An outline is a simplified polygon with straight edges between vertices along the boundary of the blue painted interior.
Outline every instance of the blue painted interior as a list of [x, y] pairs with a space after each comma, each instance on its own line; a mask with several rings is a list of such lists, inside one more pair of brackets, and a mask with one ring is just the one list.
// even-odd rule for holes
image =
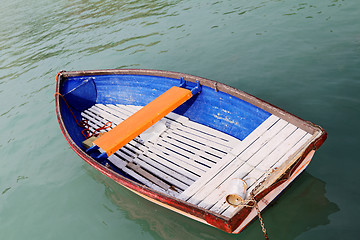
[[95, 83], [93, 78], [89, 77], [84, 78], [76, 79], [70, 79], [62, 83], [61, 90], [62, 88], [62, 94], [73, 109], [80, 111], [87, 109], [96, 103], [97, 96], [97, 92]]
[[[95, 103], [110, 104], [127, 104], [144, 106], [164, 92], [173, 86], [179, 86], [181, 80], [155, 76], [131, 75], [102, 75], [100, 76], [70, 77], [61, 87], [61, 92], [66, 95], [68, 101], [74, 108], [79, 118], [81, 117], [78, 112], [91, 106]], [[186, 116], [191, 120], [213, 128], [231, 135], [241, 140], [244, 139], [265, 120], [266, 120], [271, 114], [249, 103], [222, 92], [217, 92], [213, 89], [202, 85], [202, 91], [193, 97], [175, 110], [176, 113]], [[196, 83], [186, 82], [186, 87], [191, 89], [196, 86]], [[71, 122], [72, 115], [68, 120]]]
[[[180, 86], [180, 80], [170, 78], [151, 76], [129, 75], [104, 75], [100, 76], [71, 77], [64, 81], [60, 87], [60, 92], [65, 98], [71, 108], [71, 111], [60, 97], [61, 114], [66, 128], [70, 136], [77, 145], [82, 148], [82, 143], [85, 139], [81, 132], [83, 128], [78, 126], [71, 113], [72, 112], [79, 123], [81, 120], [81, 111], [90, 107], [96, 103], [109, 104], [125, 104], [143, 106], [147, 104], [154, 99], [173, 86]], [[271, 114], [244, 101], [222, 92], [217, 92], [208, 87], [201, 86], [201, 92], [193, 97], [175, 110], [176, 113], [186, 116], [191, 120], [213, 128], [231, 135], [242, 140], [268, 118]], [[135, 181], [137, 180], [128, 175], [108, 161], [100, 158], [98, 162], [104, 166], [107, 162], [114, 171]], [[190, 82], [186, 82], [185, 88], [192, 89], [198, 84]]]

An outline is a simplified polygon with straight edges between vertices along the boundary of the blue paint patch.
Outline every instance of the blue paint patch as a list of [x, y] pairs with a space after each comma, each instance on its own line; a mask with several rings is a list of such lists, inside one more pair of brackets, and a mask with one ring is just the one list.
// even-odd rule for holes
[[[244, 139], [263, 122], [268, 118], [271, 114], [249, 103], [232, 96], [226, 93], [218, 92], [211, 88], [203, 86], [201, 92], [193, 97], [175, 110], [174, 112], [186, 116], [191, 120], [218, 130], [242, 140]], [[90, 77], [93, 77], [97, 92], [96, 99], [96, 103], [109, 104], [120, 104], [144, 106], [173, 86], [179, 86], [180, 80], [166, 77], [135, 75], [102, 75], [100, 76], [72, 77], [68, 80], [81, 82]], [[191, 88], [196, 86], [196, 83], [187, 82], [187, 87]]]
[[63, 82], [61, 88], [60, 86], [61, 93], [72, 108], [77, 110], [82, 111], [90, 107], [95, 104], [97, 97], [97, 92], [95, 84], [93, 78], [89, 77], [84, 78], [76, 79], [69, 79]]
[[263, 122], [268, 118], [271, 114], [249, 103], [222, 92], [217, 92], [208, 87], [202, 87], [202, 92], [198, 95], [188, 101], [174, 111], [187, 117], [193, 121], [203, 124], [228, 134], [242, 140], [244, 139]]

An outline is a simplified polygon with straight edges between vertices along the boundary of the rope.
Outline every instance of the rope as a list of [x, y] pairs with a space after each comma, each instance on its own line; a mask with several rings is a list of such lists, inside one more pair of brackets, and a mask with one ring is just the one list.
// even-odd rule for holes
[[91, 133], [90, 129], [88, 128], [84, 129], [82, 132], [82, 134], [86, 137], [84, 138], [89, 138], [97, 134], [95, 133], [97, 132], [101, 132], [99, 131], [104, 130], [111, 127], [112, 125], [112, 123], [110, 122], [106, 122], [103, 126], [96, 129]]
[[55, 80], [57, 81], [59, 75], [64, 72], [63, 70], [59, 72], [56, 74]]
[[79, 127], [84, 128], [81, 133], [86, 139], [91, 137], [93, 136], [98, 132], [102, 130], [104, 130], [111, 127], [112, 125], [112, 123], [110, 122], [106, 122], [103, 126], [96, 129], [92, 132], [91, 133], [90, 126], [88, 123], [88, 120], [81, 120], [79, 123], [78, 121], [70, 106], [65, 99], [65, 97], [61, 94], [59, 92], [55, 92], [54, 96], [59, 95], [63, 100], [70, 111], [76, 123]]

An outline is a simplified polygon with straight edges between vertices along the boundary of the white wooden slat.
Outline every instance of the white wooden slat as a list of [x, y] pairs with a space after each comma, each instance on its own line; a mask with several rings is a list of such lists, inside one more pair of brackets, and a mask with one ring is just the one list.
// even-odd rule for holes
[[111, 110], [118, 112], [115, 114], [120, 114], [124, 116], [125, 119], [129, 117], [135, 113], [139, 110], [141, 109], [140, 106], [138, 110], [135, 110], [131, 108], [127, 105], [116, 105], [108, 104], [104, 106], [107, 106], [109, 108], [113, 109]]
[[[198, 175], [199, 174], [205, 170], [200, 170], [204, 168], [202, 165], [200, 169], [199, 167], [195, 165], [189, 165], [189, 159], [179, 155], [177, 159], [169, 155], [174, 153], [166, 149], [164, 149], [160, 146], [156, 146], [151, 145], [152, 152], [153, 152], [160, 156], [164, 157], [165, 159], [167, 158], [171, 158], [171, 161], [177, 164], [177, 166], [182, 166], [190, 171], [187, 172], [197, 178]], [[148, 147], [142, 146], [141, 144], [137, 143], [136, 142], [136, 147], [140, 149], [145, 152], [148, 151]], [[132, 145], [133, 145], [133, 141], [131, 141], [130, 144], [125, 145], [125, 147], [127, 147], [133, 150]], [[110, 120], [117, 120], [111, 116], [107, 116], [111, 119], [107, 119]], [[197, 175], [196, 175], [192, 173], [196, 173]], [[106, 121], [105, 119], [104, 122]]]
[[158, 191], [163, 192], [164, 192], [164, 190], [146, 179], [141, 176], [133, 171], [133, 170], [126, 168], [127, 162], [119, 158], [115, 155], [111, 155], [108, 159], [116, 166], [123, 171], [133, 177], [147, 186]]
[[[138, 158], [134, 158], [133, 162], [137, 163], [140, 166], [144, 169], [156, 176], [177, 187], [183, 190], [187, 188], [188, 186], [188, 185], [176, 179], [172, 176], [151, 165], [142, 159]], [[163, 168], [161, 169], [167, 171], [165, 170], [167, 169]]]
[[115, 155], [113, 155], [109, 157], [108, 160], [120, 169], [121, 169], [125, 168], [128, 162], [122, 159]]
[[264, 132], [264, 134], [254, 141], [248, 148], [243, 151], [239, 157], [244, 161], [248, 160], [249, 159], [266, 145], [274, 137], [284, 128], [289, 124], [284, 120], [280, 119], [279, 121]]
[[151, 158], [146, 155], [140, 155], [133, 161], [138, 162], [138, 160], [145, 162], [150, 165], [160, 170], [166, 174], [178, 180], [187, 185], [186, 187], [190, 185], [195, 181], [189, 178], [185, 175], [178, 172], [174, 170], [167, 165], [164, 165], [155, 160]]
[[193, 184], [188, 188], [178, 197], [183, 200], [188, 200], [192, 196], [199, 190], [204, 188], [213, 177], [224, 168], [234, 160], [236, 156], [246, 149], [251, 145], [261, 136], [274, 124], [279, 121], [279, 118], [273, 115], [266, 120], [248, 136], [241, 143], [238, 147], [229, 153], [220, 161], [208, 171], [203, 175]]
[[222, 202], [225, 201], [225, 196], [229, 194], [228, 190], [230, 187], [231, 180], [235, 178], [240, 178], [244, 180], [247, 184], [248, 188], [253, 185], [259, 182], [260, 177], [266, 173], [259, 170], [255, 167], [247, 163], [245, 163], [234, 173], [230, 176], [220, 185], [216, 188], [198, 204], [206, 209], [211, 209], [212, 211], [221, 212], [221, 209], [219, 209], [219, 205], [222, 205]]
[[117, 151], [122, 152], [133, 158], [137, 156], [143, 152], [138, 148], [136, 148], [130, 143], [126, 144], [126, 145]]
[[[117, 160], [114, 159], [118, 158], [114, 155], [112, 155], [109, 160], [113, 163], [123, 171], [137, 180], [150, 188], [160, 192], [165, 192], [173, 196], [177, 195], [173, 192], [175, 191], [166, 191], [160, 187], [140, 175], [132, 170], [126, 167], [126, 165], [124, 166]], [[116, 165], [117, 164], [119, 165]]]
[[[153, 160], [162, 165], [167, 166], [168, 166], [168, 168], [173, 170], [191, 180], [192, 183], [198, 179], [199, 177], [199, 176], [187, 170], [187, 169], [177, 165], [174, 163], [170, 161], [169, 161], [165, 158], [161, 157], [155, 153], [154, 153], [150, 150], [143, 155], [139, 155], [141, 156], [145, 156]], [[183, 181], [186, 182], [187, 184], [187, 181]]]
[[[142, 152], [141, 156], [145, 155], [149, 158], [162, 165], [166, 166], [170, 169], [182, 174], [183, 175], [190, 179], [194, 181], [194, 180], [198, 179], [199, 176], [190, 171], [193, 168], [195, 168], [195, 172], [197, 172], [200, 170], [194, 166], [182, 161], [174, 158], [170, 156], [165, 154], [159, 146], [152, 144], [154, 143], [149, 143], [148, 146], [143, 145], [140, 143], [135, 143], [137, 144], [134, 148], [131, 144], [129, 147], [130, 149], [135, 148], [139, 148]], [[127, 147], [128, 144], [124, 146]], [[171, 161], [168, 159], [171, 158]], [[132, 143], [131, 141], [130, 144]]]
[[296, 128], [295, 126], [291, 124], [287, 124], [284, 128], [264, 145], [246, 162], [249, 164], [255, 166], [259, 165], [262, 161], [284, 141], [294, 132], [295, 132]]
[[[259, 164], [257, 168], [264, 171], [267, 171], [276, 163], [288, 152], [292, 149], [294, 145], [303, 139], [307, 134], [306, 132], [299, 128], [297, 128], [296, 131], [283, 141], [278, 148], [277, 148]], [[277, 160], [274, 162], [273, 158]]]
[[182, 135], [194, 140], [195, 141], [202, 142], [208, 145], [215, 147], [215, 148], [224, 149], [224, 151], [227, 151], [233, 148], [232, 147], [231, 145], [230, 147], [228, 141], [225, 141], [221, 139], [205, 133], [200, 131], [197, 131], [193, 129], [180, 124], [174, 124], [173, 127], [171, 123], [170, 128]]
[[[168, 128], [156, 142], [149, 142], [145, 145], [134, 142], [139, 145], [136, 149], [138, 153], [135, 162], [150, 172], [156, 172], [155, 175], [162, 174], [170, 176], [169, 181], [163, 176], [165, 180], [183, 190], [179, 197], [184, 200], [228, 217], [233, 215], [237, 208], [231, 207], [225, 202], [226, 186], [233, 175], [242, 174], [248, 185], [248, 193], [266, 177], [270, 169], [282, 164], [307, 141], [311, 138], [311, 135], [272, 115], [260, 126], [256, 129], [243, 141], [237, 140], [232, 142], [233, 137], [226, 135], [224, 137], [215, 135], [217, 130], [207, 130], [208, 127], [192, 122], [187, 118], [170, 112], [166, 117], [169, 124]], [[108, 105], [100, 105], [94, 110], [96, 114], [105, 115], [109, 118], [120, 122], [139, 110], [140, 106]], [[170, 181], [177, 180], [184, 185], [178, 186]], [[168, 165], [170, 170], [169, 175], [164, 172]], [[126, 158], [131, 152], [121, 153]], [[236, 170], [229, 175], [227, 169]], [[236, 147], [232, 150], [231, 142]], [[202, 168], [206, 165], [212, 168]], [[134, 151], [130, 145], [129, 150]], [[194, 163], [193, 158], [197, 158]], [[206, 140], [207, 144], [202, 143]]]
[[[208, 209], [209, 209], [214, 205], [227, 193], [227, 189], [230, 187], [229, 182], [235, 177], [229, 177], [227, 180], [214, 187], [208, 196], [204, 197], [204, 199], [198, 202], [197, 205], [203, 208]], [[243, 162], [242, 168], [242, 172], [238, 172], [238, 173], [236, 177], [242, 179], [251, 171], [255, 168], [245, 162]]]
[[[222, 176], [221, 174], [215, 179], [220, 183], [219, 187], [211, 185], [208, 186], [208, 190], [210, 193], [203, 198], [202, 203], [204, 208], [208, 208], [212, 206], [222, 199], [228, 188], [229, 182], [234, 178], [239, 178], [243, 179], [250, 178], [250, 179], [255, 178], [249, 174], [249, 173], [258, 171], [254, 170], [256, 166], [269, 156], [269, 154], [289, 136], [297, 129], [293, 124], [288, 124], [278, 132], [261, 148], [250, 157], [245, 159], [244, 155], [240, 155], [240, 159], [247, 162], [244, 164], [238, 164], [232, 168], [228, 168], [224, 170]], [[252, 169], [249, 170], [248, 165], [252, 166]], [[257, 143], [253, 145], [257, 148]], [[274, 162], [278, 159], [273, 159]]]
[[[103, 109], [98, 107], [98, 105], [94, 105], [90, 110], [92, 111], [85, 111], [85, 113], [93, 113], [102, 116], [100, 121], [104, 123], [105, 123], [108, 121], [112, 122], [114, 126], [112, 127], [114, 127], [118, 124], [124, 120], [119, 117], [114, 115], [106, 110]], [[140, 138], [138, 137], [137, 137], [133, 140], [129, 143], [134, 146], [139, 146], [139, 141], [137, 141]], [[137, 142], [138, 143], [134, 143], [134, 140], [136, 140]]]
[[[115, 154], [110, 156], [108, 159], [110, 161], [116, 166], [122, 169], [125, 167], [128, 162], [132, 162], [134, 157], [131, 155], [135, 155], [133, 153], [128, 151], [124, 146], [122, 149], [118, 150]], [[93, 122], [94, 120], [93, 118], [91, 122], [88, 118], [89, 122], [90, 130], [93, 131], [100, 126], [99, 124], [97, 125]], [[86, 116], [85, 114], [82, 116]]]
[[221, 171], [214, 175], [213, 179], [210, 180], [207, 185], [195, 193], [188, 201], [194, 204], [197, 204], [201, 201], [207, 196], [212, 193], [215, 188], [221, 184], [230, 176], [235, 173], [237, 169], [238, 169], [242, 166], [244, 161], [247, 161], [256, 153], [267, 143], [280, 131], [284, 128], [288, 123], [281, 119], [267, 131], [248, 148], [238, 157], [241, 161], [236, 160], [234, 161]]
[[[303, 145], [311, 139], [312, 135], [307, 133], [305, 135], [295, 143], [296, 144], [285, 150], [286, 153], [276, 162], [272, 161], [273, 165], [269, 167], [267, 171], [264, 170], [258, 167], [256, 168], [259, 169], [261, 171], [266, 172], [259, 178], [260, 179], [256, 182], [259, 183], [268, 175], [268, 173], [274, 170], [283, 163], [287, 160], [288, 160], [291, 155], [295, 154], [296, 151], [302, 148]], [[248, 187], [247, 193], [247, 197], [249, 197], [250, 192], [259, 184], [249, 184]], [[273, 156], [269, 156], [269, 158], [271, 157]], [[281, 149], [283, 149], [282, 146]], [[262, 162], [261, 165], [262, 167]]]
[[96, 104], [97, 107], [112, 114], [125, 120], [126, 119], [132, 114], [128, 115], [127, 112], [122, 112], [114, 110], [115, 106], [110, 104], [105, 105], [103, 104]]
[[[150, 159], [143, 156], [140, 158], [146, 162], [139, 161], [140, 157], [139, 155], [138, 158], [134, 158], [134, 153], [126, 149], [128, 147], [133, 147], [128, 144], [122, 148], [118, 151], [115, 153], [130, 162], [134, 161], [135, 162], [145, 169], [155, 174], [159, 177], [162, 178], [172, 184], [173, 184], [181, 189], [185, 189], [189, 185], [194, 182], [193, 181], [177, 173], [171, 169], [162, 165], [161, 165], [154, 161]], [[95, 129], [102, 125], [102, 124], [98, 122], [96, 126], [93, 122], [91, 122], [95, 120], [93, 118], [92, 121], [89, 121], [89, 125], [94, 129]], [[160, 168], [163, 172], [160, 171], [156, 168]], [[83, 116], [87, 116], [86, 112], [85, 114], [84, 112]], [[151, 162], [153, 164], [148, 164], [147, 162]], [[176, 179], [172, 179], [173, 177], [178, 178]], [[128, 154], [124, 154], [124, 152], [126, 153]], [[187, 185], [185, 184], [183, 183], [187, 183]], [[129, 157], [132, 156], [133, 154], [133, 157]], [[180, 180], [181, 182], [178, 181]]]
[[[159, 146], [157, 146], [149, 142], [149, 146], [145, 146], [139, 143], [137, 143], [136, 148], [138, 148], [143, 151], [142, 155], [138, 155], [140, 156], [145, 155], [162, 165], [166, 166], [170, 169], [182, 174], [188, 178], [194, 180], [198, 179], [198, 176], [187, 169], [188, 168], [192, 169], [194, 166], [188, 164], [180, 160], [175, 160], [174, 162], [174, 158], [171, 159], [172, 161], [169, 160], [170, 156], [163, 153], [161, 149], [158, 149]], [[130, 149], [134, 146], [130, 145], [129, 147]], [[195, 172], [200, 169], [196, 168]], [[126, 147], [128, 144], [124, 146]]]
[[[228, 209], [229, 205], [230, 204], [224, 204], [225, 202], [225, 197], [229, 194], [227, 186], [228, 185], [230, 181], [226, 181], [219, 191], [217, 191], [216, 195], [217, 199], [216, 200], [211, 202], [210, 205], [208, 202], [207, 208], [218, 213], [221, 213]], [[262, 178], [262, 177], [266, 175], [266, 173], [257, 169], [253, 167], [250, 170], [242, 176], [238, 176], [241, 178], [247, 183], [247, 193], [251, 187], [255, 186], [259, 183]], [[229, 210], [233, 209], [235, 207], [231, 207]], [[229, 180], [232, 179], [231, 177]]]
[[[99, 120], [94, 117], [88, 115], [88, 113], [82, 113], [83, 118], [87, 120], [88, 120], [88, 125], [92, 128], [88, 129], [92, 132], [93, 132], [97, 129], [104, 125], [103, 123], [99, 122]], [[106, 132], [107, 130], [108, 129], [105, 129], [101, 130], [101, 132]]]
[[[189, 134], [193, 134], [202, 138], [197, 140], [200, 142], [204, 142], [212, 141], [216, 144], [220, 144], [221, 148], [227, 148], [222, 151], [226, 152], [230, 150], [232, 146], [237, 144], [241, 141], [231, 136], [211, 128], [191, 121], [187, 118], [177, 114], [173, 113], [169, 113], [165, 118], [171, 119], [174, 126], [181, 131], [185, 131], [187, 135]], [[97, 106], [115, 115], [120, 114], [122, 118], [126, 118], [141, 108], [141, 107], [129, 105], [116, 105], [99, 105]], [[117, 111], [115, 113], [111, 111]]]
[[[177, 163], [178, 165], [186, 167], [189, 170], [187, 175], [192, 175], [197, 178], [197, 176], [193, 174], [193, 172], [199, 174], [199, 170], [200, 170], [203, 169], [205, 168], [201, 165], [200, 164], [200, 169], [199, 168], [199, 166], [189, 166], [189, 165], [187, 157], [184, 162], [184, 157], [179, 157], [183, 160], [173, 160], [175, 159], [171, 157], [173, 162]], [[158, 149], [159, 147], [154, 146], [153, 152], [155, 152], [160, 155], [165, 155], [163, 153], [168, 154], [169, 154], [173, 153], [165, 149], [165, 152], [162, 148], [163, 151], [159, 150], [160, 151], [157, 151], [157, 147]], [[169, 158], [169, 155], [166, 155], [162, 157]], [[111, 120], [113, 120], [113, 117], [110, 116]], [[164, 152], [162, 153], [160, 152]], [[205, 170], [201, 170], [203, 171]]]
[[[97, 118], [99, 118], [97, 115], [91, 116], [89, 112], [84, 112], [80, 114], [82, 115], [82, 117], [87, 120], [88, 120], [90, 126], [94, 126], [92, 127], [95, 128], [90, 131], [93, 132], [98, 128], [99, 128], [104, 125], [104, 124], [97, 126], [97, 122], [101, 121]], [[105, 132], [108, 130], [104, 129], [99, 132]]]
[[[128, 174], [137, 180], [150, 188], [160, 192], [166, 192], [162, 188], [151, 182], [137, 173], [132, 170], [128, 168], [123, 168], [122, 170], [126, 173]], [[171, 191], [166, 191], [171, 195], [175, 195], [176, 194], [169, 192]]]
[[197, 132], [193, 132], [186, 131], [189, 129], [184, 129], [183, 127], [179, 126], [174, 126], [174, 127], [170, 125], [171, 133], [174, 133], [182, 136], [196, 142], [205, 144], [208, 146], [221, 151], [223, 152], [227, 152], [232, 150], [232, 147], [226, 145], [222, 142], [220, 143], [217, 141], [211, 141], [214, 139], [207, 139], [207, 135], [203, 136], [197, 135]]
[[[212, 203], [213, 205], [206, 207], [210, 210], [220, 214], [229, 208], [230, 211], [235, 208], [226, 203], [225, 199], [229, 192], [228, 192], [226, 187], [222, 187], [224, 188], [221, 188], [221, 192], [218, 192], [219, 196], [220, 196], [218, 200]], [[255, 183], [258, 183], [261, 178], [261, 177], [266, 175], [266, 173], [255, 168], [251, 168], [251, 170], [249, 170], [250, 173], [242, 177], [247, 184], [249, 190], [249, 186], [258, 185]], [[226, 184], [228, 185], [230, 181], [227, 181]]]
[[132, 114], [141, 109], [143, 106], [130, 105], [126, 105], [116, 104], [116, 106], [120, 107], [124, 107], [125, 109], [126, 110], [132, 113]]
[[117, 119], [116, 125], [120, 124], [123, 121], [127, 118], [127, 116], [123, 114], [116, 112], [115, 114], [114, 111], [112, 109], [105, 105], [99, 104], [95, 105], [95, 106], [97, 110], [101, 115], [102, 116], [113, 119]]
[[106, 119], [107, 120], [111, 121], [113, 124], [117, 125], [123, 121], [123, 119], [119, 117], [113, 115], [96, 106], [93, 107], [89, 109], [84, 111], [85, 113], [89, 113], [89, 114], [93, 113]]
[[118, 124], [124, 120], [125, 118], [120, 115], [116, 115], [116, 116], [111, 113], [111, 112], [104, 110], [101, 104], [97, 104], [93, 106], [90, 108], [91, 109], [85, 110], [85, 112], [88, 111], [92, 112], [103, 118], [111, 118], [116, 117], [116, 122], [113, 123]]
[[[98, 114], [102, 114], [107, 116], [109, 118], [105, 120], [102, 121], [105, 122], [109, 120], [112, 121], [117, 120], [115, 116], [110, 115], [110, 113], [104, 113], [104, 110], [105, 112], [107, 108], [102, 106], [98, 106], [94, 109], [91, 109]], [[197, 168], [199, 168], [205, 171], [206, 167], [202, 165], [197, 165]], [[125, 148], [129, 148], [135, 151], [135, 150], [131, 148], [131, 144], [132, 144], [131, 142], [129, 146], [129, 144], [125, 146]], [[193, 171], [194, 171], [194, 169], [190, 169]], [[187, 172], [190, 173], [191, 176], [191, 172]], [[169, 147], [168, 144], [167, 147]], [[202, 159], [197, 159], [200, 160]], [[196, 170], [195, 172], [197, 172]], [[194, 176], [196, 176], [195, 174]], [[103, 108], [100, 108], [101, 107]]]
[[[280, 154], [277, 156], [281, 156], [279, 160], [271, 166], [267, 165], [269, 166], [268, 171], [261, 176], [260, 175], [259, 179], [256, 184], [251, 184], [253, 185], [248, 186], [247, 197], [249, 197], [250, 192], [262, 181], [263, 181], [270, 171], [276, 169], [276, 165], [280, 165], [286, 161], [292, 155], [306, 143], [312, 136], [311, 134], [305, 133], [305, 135], [300, 138], [297, 142], [289, 138], [289, 142], [295, 143], [291, 147], [291, 145], [286, 148], [288, 149], [284, 155]], [[219, 211], [226, 209], [222, 214], [226, 216], [232, 216], [234, 212], [235, 212], [242, 207], [235, 208], [227, 206], [223, 206]], [[298, 132], [304, 133], [302, 130]], [[283, 149], [281, 148], [283, 147], [279, 148], [277, 149]]]
[[180, 144], [176, 145], [172, 143], [170, 143], [163, 138], [160, 138], [157, 142], [158, 145], [161, 145], [176, 152], [177, 153], [186, 157], [190, 160], [188, 161], [192, 161], [196, 163], [202, 163], [196, 166], [198, 166], [205, 171], [207, 171], [209, 167], [210, 167], [215, 164], [214, 163], [206, 160], [206, 159], [200, 157], [196, 154], [193, 152], [188, 151], [181, 148]]
[[[228, 142], [220, 139], [218, 137], [214, 137], [213, 135], [208, 136], [210, 135], [208, 133], [199, 131], [197, 129], [189, 128], [188, 126], [181, 124], [184, 123], [192, 123], [190, 120], [185, 117], [180, 117], [182, 119], [181, 123], [171, 121], [170, 126], [170, 128], [175, 130], [176, 131], [182, 131], [179, 133], [180, 135], [184, 134], [192, 139], [193, 139], [195, 134], [195, 140], [200, 141], [198, 142], [204, 143], [204, 142], [211, 146], [215, 148], [221, 148], [219, 149], [225, 148], [227, 148], [222, 150], [225, 151], [229, 151], [230, 149]], [[224, 135], [225, 134], [221, 132], [202, 125], [201, 124], [197, 124], [197, 125], [201, 126], [211, 132], [214, 132], [220, 135]], [[177, 119], [176, 114], [172, 113], [169, 114], [173, 117], [169, 118], [172, 120]], [[125, 106], [121, 106], [117, 105], [118, 109], [126, 109]], [[233, 141], [238, 141], [237, 139], [230, 136], [227, 137], [229, 138], [236, 139]], [[165, 118], [165, 119], [168, 118], [168, 114]], [[129, 111], [129, 117], [131, 113]], [[114, 106], [111, 107], [114, 108]]]
[[168, 137], [172, 139], [183, 143], [193, 147], [197, 149], [201, 149], [202, 150], [206, 153], [212, 155], [217, 158], [220, 159], [224, 156], [226, 155], [226, 153], [218, 149], [213, 148], [205, 144], [193, 141], [191, 139], [185, 138], [185, 137], [174, 132], [170, 132], [172, 133], [166, 133], [162, 134], [163, 138]]
[[153, 145], [150, 151], [155, 154], [165, 159], [166, 159], [176, 165], [185, 169], [193, 174], [197, 176], [201, 176], [204, 172], [204, 170], [200, 169], [196, 166], [193, 165], [187, 161], [188, 159], [183, 157], [179, 155], [174, 157], [173, 152], [172, 152], [162, 147], [157, 145]]
[[[225, 154], [221, 152], [217, 151], [215, 151], [211, 148], [207, 147], [206, 145], [202, 145], [198, 143], [193, 141], [189, 141], [188, 139], [182, 138], [173, 133], [171, 134], [167, 133], [162, 135], [162, 139], [165, 141], [178, 146], [181, 148], [185, 149], [205, 158], [215, 163], [222, 158]], [[216, 155], [214, 154], [208, 153], [211, 152], [216, 153]], [[204, 150], [209, 150], [207, 151]]]
[[[164, 117], [168, 119], [172, 120], [170, 124], [172, 128], [173, 127], [191, 134], [193, 134], [202, 138], [199, 142], [208, 141], [212, 141], [228, 148], [229, 148], [229, 143], [233, 145], [241, 141], [231, 136], [211, 128], [191, 121], [187, 118], [182, 116], [177, 117], [175, 113], [170, 113]], [[128, 105], [127, 106], [121, 105], [117, 105], [115, 106], [108, 106], [115, 111], [120, 112], [124, 114], [129, 114], [126, 116], [129, 116], [136, 111], [135, 110], [134, 106]], [[134, 112], [130, 112], [125, 113], [125, 111], [133, 108]], [[190, 126], [190, 125], [198, 127], [196, 128]], [[176, 121], [180, 119], [182, 121]], [[232, 141], [230, 143], [229, 139]]]
[[274, 165], [271, 167], [274, 169], [278, 168], [282, 164], [286, 162], [290, 156], [294, 154], [299, 148], [300, 150], [302, 146], [307, 144], [314, 136], [313, 136], [310, 134], [306, 134], [304, 138], [302, 138], [293, 148], [292, 146], [292, 150], [287, 153]]
[[200, 174], [208, 170], [208, 167], [205, 166], [196, 162], [189, 158], [185, 156], [180, 154], [172, 149], [163, 144], [163, 142], [158, 143], [153, 146], [154, 152], [159, 153], [159, 151], [163, 153], [164, 154], [166, 154], [170, 161], [174, 161], [175, 162], [179, 165], [185, 167], [191, 171], [197, 174]]
[[[143, 168], [147, 170], [156, 176], [163, 179], [171, 184], [172, 184], [182, 190], [188, 187], [188, 185], [192, 183], [193, 181], [188, 182], [188, 184], [186, 184], [172, 177], [173, 174], [179, 177], [185, 182], [187, 181], [185, 177], [181, 175], [175, 173], [170, 169], [163, 167], [163, 170], [168, 173], [161, 172], [161, 171], [149, 164], [145, 162], [141, 161], [139, 161], [139, 158], [135, 158], [131, 157], [131, 153], [134, 155], [132, 152], [128, 152], [129, 155], [128, 155], [124, 153], [125, 147], [122, 148], [122, 149], [118, 151], [113, 155], [112, 155], [107, 159], [111, 162], [116, 166], [123, 170], [127, 165], [127, 163], [135, 162], [136, 163]], [[101, 124], [96, 126], [93, 122], [89, 121], [89, 124], [93, 130], [100, 126]], [[120, 158], [126, 159], [126, 161], [125, 161]], [[130, 171], [128, 171], [132, 174], [134, 173]], [[167, 175], [170, 173], [171, 175]]]
[[[89, 125], [91, 126], [95, 129], [103, 126], [106, 122], [110, 121], [110, 120], [103, 118], [100, 117], [96, 115], [89, 111], [86, 111], [82, 113], [82, 116], [89, 120]], [[141, 154], [144, 150], [140, 149], [142, 148], [137, 147], [135, 147], [139, 145], [137, 142], [136, 144], [134, 140], [132, 141], [131, 141], [127, 144], [121, 149], [120, 150], [124, 152], [128, 153], [129, 156], [134, 155], [131, 151], [130, 153], [128, 149], [130, 149], [137, 154]], [[115, 127], [115, 125], [114, 125], [109, 128], [111, 129]], [[104, 130], [102, 131], [106, 131], [108, 130]]]
[[149, 180], [160, 187], [166, 191], [168, 191], [171, 187], [171, 185], [170, 185], [154, 175], [150, 173], [144, 169], [140, 166], [133, 162], [131, 162], [127, 164], [126, 167], [129, 168], [145, 178]]
[[[196, 179], [199, 177], [188, 171], [179, 171], [185, 173], [183, 177], [179, 177], [182, 175], [176, 173], [170, 168], [167, 167], [164, 171], [169, 173], [169, 172], [175, 175], [182, 181], [186, 183], [190, 184], [194, 181], [188, 178], [189, 175], [191, 179], [192, 178]], [[129, 161], [133, 161], [134, 159], [130, 157], [123, 153], [121, 152], [127, 152], [128, 155], [135, 155], [131, 153], [133, 152], [128, 152], [127, 148], [128, 148], [135, 152], [136, 152], [137, 149], [139, 152], [139, 149], [135, 148], [130, 144], [128, 144], [115, 153]], [[182, 169], [170, 162], [167, 162], [165, 166], [169, 165], [173, 167], [173, 168], [177, 170]], [[98, 122], [97, 124], [99, 125], [93, 127], [96, 128], [102, 125], [103, 124]], [[87, 113], [83, 113], [83, 116], [88, 116]], [[180, 184], [177, 185], [183, 188], [185, 187]], [[156, 161], [152, 161], [153, 165], [157, 162]], [[105, 122], [108, 120], [104, 119], [101, 121]], [[95, 116], [91, 116], [93, 117], [92, 121], [94, 121]], [[147, 166], [147, 170], [151, 167]], [[157, 158], [161, 160], [160, 156]], [[160, 166], [159, 164], [156, 166]], [[140, 147], [140, 143], [139, 146], [137, 147]], [[141, 152], [139, 153], [138, 151], [139, 155]], [[144, 156], [143, 159], [145, 158], [146, 159]], [[149, 158], [148, 161], [150, 161]], [[164, 163], [164, 161], [161, 162]], [[137, 163], [141, 164], [138, 162], [137, 162]]]

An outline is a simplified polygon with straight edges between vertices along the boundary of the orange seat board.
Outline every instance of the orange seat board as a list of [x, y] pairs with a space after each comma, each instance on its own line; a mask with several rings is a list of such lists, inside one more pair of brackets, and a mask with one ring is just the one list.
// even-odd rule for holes
[[109, 156], [118, 150], [137, 136], [143, 132], [176, 108], [192, 97], [192, 93], [190, 90], [183, 88], [174, 86], [135, 113], [111, 130], [100, 137], [94, 141], [95, 146], [96, 145], [106, 152], [108, 156]]

